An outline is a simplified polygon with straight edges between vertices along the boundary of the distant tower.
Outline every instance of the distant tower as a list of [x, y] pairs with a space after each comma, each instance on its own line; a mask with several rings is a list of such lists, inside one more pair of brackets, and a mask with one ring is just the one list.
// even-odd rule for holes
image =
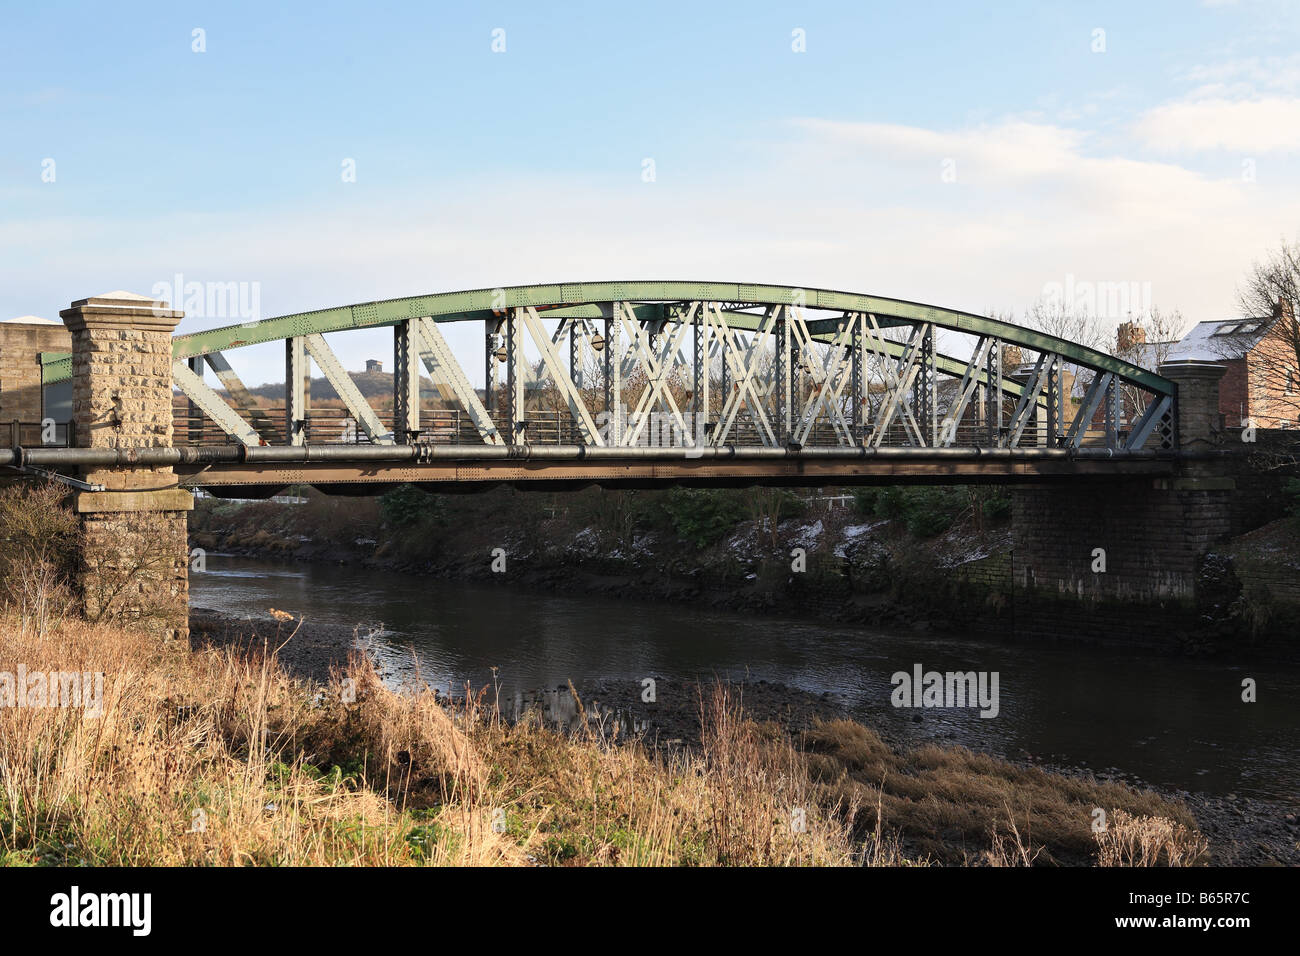
[[1118, 326], [1116, 347], [1118, 352], [1122, 354], [1129, 351], [1138, 346], [1146, 344], [1146, 331], [1132, 321], [1126, 321]]
[[365, 370], [368, 373], [382, 373], [382, 361], [373, 359], [367, 359]]

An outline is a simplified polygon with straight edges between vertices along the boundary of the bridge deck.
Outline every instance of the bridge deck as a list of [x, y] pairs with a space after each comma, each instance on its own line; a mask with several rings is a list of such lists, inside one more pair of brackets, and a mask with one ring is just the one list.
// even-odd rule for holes
[[1079, 457], [1044, 449], [1036, 454], [933, 455], [933, 449], [893, 450], [895, 454], [846, 458], [788, 452], [778, 457], [729, 457], [620, 459], [613, 457], [533, 457], [537, 450], [512, 458], [454, 457], [455, 449], [442, 447], [443, 456], [431, 461], [357, 463], [340, 461], [260, 462], [176, 465], [184, 485], [204, 487], [314, 485], [345, 492], [353, 485], [357, 494], [372, 484], [419, 483], [463, 490], [505, 483], [526, 489], [589, 485], [650, 487], [763, 485], [804, 486], [873, 484], [1002, 483], [1132, 476], [1167, 476], [1173, 474], [1177, 460], [1174, 456]]

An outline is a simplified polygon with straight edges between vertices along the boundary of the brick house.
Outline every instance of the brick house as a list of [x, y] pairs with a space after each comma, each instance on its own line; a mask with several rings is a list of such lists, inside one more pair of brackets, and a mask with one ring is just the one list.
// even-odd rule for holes
[[1169, 358], [1211, 361], [1224, 365], [1226, 370], [1220, 386], [1220, 409], [1227, 427], [1239, 427], [1250, 422], [1260, 428], [1300, 428], [1300, 361], [1297, 357], [1297, 330], [1292, 303], [1284, 300], [1274, 310], [1273, 316], [1200, 322], [1170, 352]]

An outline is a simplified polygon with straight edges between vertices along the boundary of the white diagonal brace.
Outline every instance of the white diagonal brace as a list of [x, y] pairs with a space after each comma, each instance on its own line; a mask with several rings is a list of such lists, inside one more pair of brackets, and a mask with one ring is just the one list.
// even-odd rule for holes
[[322, 335], [317, 332], [304, 336], [304, 347], [372, 443], [379, 444], [393, 444], [392, 431], [385, 427], [356, 384], [346, 371]]
[[434, 384], [445, 383], [454, 397], [468, 413], [480, 436], [486, 444], [501, 445], [505, 443], [490, 415], [455, 359], [436, 323], [426, 316], [417, 322], [416, 336], [421, 358]]
[[[849, 378], [844, 372], [853, 359], [847, 347], [852, 335], [851, 325], [846, 321], [841, 325], [825, 354], [821, 368], [813, 364], [814, 373], [821, 371], [821, 384], [812, 402], [801, 431], [796, 440], [801, 445], [806, 444], [821, 409], [826, 408], [837, 436], [843, 444], [852, 444], [851, 430], [843, 417], [839, 402], [844, 387]], [[811, 341], [806, 347], [811, 348]]]
[[761, 435], [765, 446], [776, 447], [779, 443], [766, 414], [760, 394], [755, 385], [755, 374], [768, 338], [772, 337], [779, 307], [769, 308], [753, 337], [744, 362], [738, 357], [741, 350], [735, 331], [726, 323], [719, 308], [715, 303], [711, 318], [723, 339], [723, 358], [732, 377], [733, 389], [726, 399], [719, 417], [721, 425], [715, 444], [724, 444], [741, 406], [745, 401], [745, 394], [749, 395], [749, 407], [756, 426], [761, 426]]
[[1089, 386], [1082, 403], [1068, 429], [1067, 438], [1071, 447], [1079, 448], [1093, 418], [1113, 379], [1113, 372], [1097, 372]]
[[214, 372], [234, 404], [236, 412], [247, 419], [263, 440], [270, 441], [274, 425], [263, 410], [258, 408], [252, 395], [221, 352], [211, 352], [204, 356], [207, 364]]
[[947, 423], [941, 434], [940, 446], [950, 446], [954, 444], [958, 426], [971, 397], [979, 383], [980, 370], [992, 341], [991, 337], [982, 336], [979, 340], [964, 373], [959, 390], [959, 395], [954, 407], [946, 418]]
[[[638, 358], [638, 363], [647, 373], [647, 385], [643, 388], [633, 415], [634, 427], [624, 440], [624, 444], [631, 446], [636, 444], [647, 420], [647, 414], [661, 398], [669, 408], [683, 436], [691, 434], [670, 391], [665, 391], [670, 379], [671, 364], [668, 357], [679, 352], [681, 340], [690, 326], [689, 321], [677, 324], [657, 353], [649, 347], [648, 337], [638, 323], [628, 323], [624, 316], [624, 325], [632, 335]], [[691, 307], [691, 318], [695, 310], [694, 303]]]
[[261, 438], [249, 423], [242, 418], [182, 360], [175, 360], [172, 367], [173, 381], [183, 394], [229, 435], [245, 446], [255, 447], [262, 444]]
[[555, 386], [567, 403], [571, 414], [581, 433], [585, 444], [595, 446], [604, 445], [604, 441], [596, 424], [577, 389], [573, 384], [568, 373], [564, 368], [545, 329], [542, 325], [535, 308], [530, 306], [516, 310], [516, 315], [524, 324], [539, 350], [543, 362], [552, 377]]
[[1011, 420], [1007, 443], [1007, 447], [1017, 447], [1024, 431], [1032, 414], [1036, 414], [1038, 408], [1037, 397], [1042, 392], [1056, 357], [1044, 352], [1039, 355], [1032, 379], [1032, 386], [1023, 392]]
[[[864, 335], [864, 340], [872, 350], [878, 352], [883, 360], [883, 369], [890, 373], [893, 386], [879, 415], [873, 432], [872, 443], [875, 447], [880, 447], [894, 416], [901, 406], [905, 431], [909, 429], [909, 441], [915, 439], [923, 445], [919, 428], [911, 411], [903, 400], [918, 372], [916, 362], [920, 353], [925, 331], [924, 326], [915, 326], [910, 340], [906, 345], [903, 353], [895, 364], [883, 344], [883, 336], [873, 315], [868, 314], [873, 331]], [[886, 380], [886, 388], [892, 383]]]

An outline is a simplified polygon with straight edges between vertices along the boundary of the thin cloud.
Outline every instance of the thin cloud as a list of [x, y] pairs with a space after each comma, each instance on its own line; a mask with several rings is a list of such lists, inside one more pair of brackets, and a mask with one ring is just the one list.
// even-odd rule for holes
[[1135, 132], [1148, 147], [1164, 151], [1184, 151], [1230, 150], [1249, 154], [1300, 151], [1300, 99], [1273, 96], [1251, 100], [1235, 100], [1224, 98], [1209, 98], [1163, 105], [1144, 113], [1136, 124]]

